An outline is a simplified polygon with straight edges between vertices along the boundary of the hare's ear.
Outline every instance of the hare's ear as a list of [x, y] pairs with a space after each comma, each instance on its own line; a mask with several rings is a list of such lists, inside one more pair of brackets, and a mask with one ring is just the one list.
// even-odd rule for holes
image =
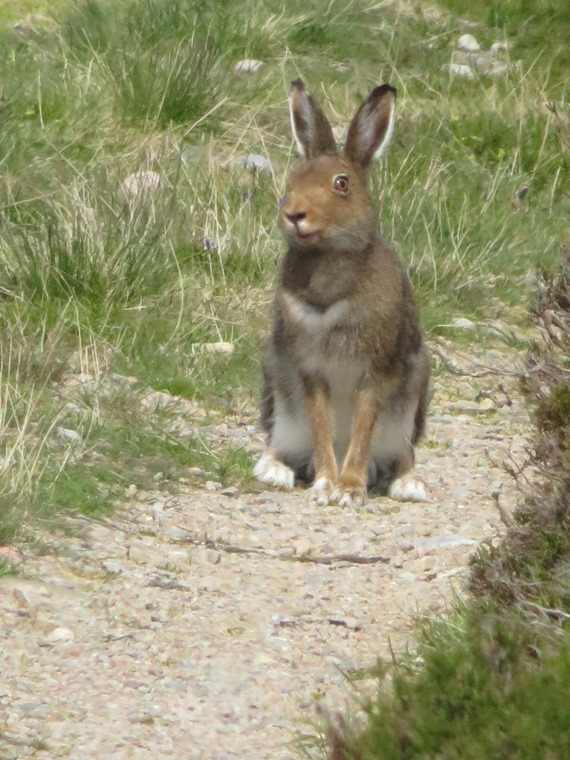
[[289, 106], [292, 132], [300, 155], [308, 160], [322, 154], [333, 154], [337, 152], [334, 136], [329, 122], [322, 110], [310, 94], [306, 92], [303, 80], [297, 79], [291, 83], [289, 95]]
[[384, 84], [374, 89], [358, 110], [351, 123], [348, 132], [344, 152], [347, 158], [351, 161], [358, 164], [367, 172], [373, 159], [380, 157], [387, 147], [392, 135], [394, 126], [396, 99], [396, 90], [388, 84]]

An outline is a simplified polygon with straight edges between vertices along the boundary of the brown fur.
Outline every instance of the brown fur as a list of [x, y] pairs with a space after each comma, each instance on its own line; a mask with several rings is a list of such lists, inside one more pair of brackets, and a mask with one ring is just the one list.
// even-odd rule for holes
[[292, 468], [298, 476], [314, 476], [322, 501], [363, 502], [368, 484], [387, 486], [414, 466], [413, 446], [423, 433], [428, 400], [429, 364], [410, 282], [396, 254], [378, 234], [367, 185], [367, 175], [372, 157], [389, 139], [393, 122], [395, 91], [387, 85], [375, 89], [363, 104], [350, 125], [344, 154], [332, 155], [330, 124], [299, 79], [292, 86], [290, 101], [293, 132], [301, 153], [308, 158], [294, 169], [280, 213], [280, 225], [289, 245], [282, 264], [274, 305], [274, 325], [264, 361], [264, 390], [261, 409], [262, 423], [268, 435], [268, 446], [274, 461]]

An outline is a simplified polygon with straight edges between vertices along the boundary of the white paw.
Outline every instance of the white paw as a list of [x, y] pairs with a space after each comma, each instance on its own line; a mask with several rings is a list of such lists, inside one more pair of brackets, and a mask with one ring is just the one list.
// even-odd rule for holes
[[424, 483], [416, 475], [406, 475], [395, 480], [389, 487], [388, 496], [393, 499], [401, 501], [415, 501], [413, 502], [429, 501], [429, 497]]
[[330, 503], [331, 495], [333, 488], [332, 482], [327, 477], [321, 477], [317, 479], [309, 490], [309, 496], [308, 496], [310, 504], [321, 507], [326, 506]]
[[256, 478], [263, 483], [270, 486], [286, 490], [291, 490], [294, 486], [295, 476], [293, 470], [283, 463], [278, 460], [270, 453], [264, 453], [254, 467], [253, 473]]
[[361, 489], [354, 488], [346, 489], [336, 487], [333, 491], [330, 498], [330, 503], [337, 504], [341, 507], [345, 508], [362, 507], [366, 502], [366, 493]]

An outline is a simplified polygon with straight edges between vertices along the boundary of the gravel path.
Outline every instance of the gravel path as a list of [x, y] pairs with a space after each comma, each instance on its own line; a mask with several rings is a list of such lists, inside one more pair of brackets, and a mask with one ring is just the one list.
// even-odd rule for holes
[[[513, 482], [500, 465], [508, 456], [521, 457], [528, 421], [511, 381], [495, 374], [474, 379], [445, 375], [437, 379], [426, 444], [418, 451], [418, 469], [431, 488], [432, 502], [407, 505], [376, 497], [362, 510], [311, 507], [303, 493], [217, 491], [211, 482], [200, 489], [185, 486], [174, 495], [128, 491], [124, 508], [108, 523], [73, 520], [71, 535], [50, 537], [57, 549], [56, 556], [26, 557], [20, 577], [0, 579], [0, 759], [47, 758], [230, 760], [241, 758], [288, 760], [298, 757], [292, 739], [315, 718], [315, 704], [322, 699], [328, 706], [344, 706], [353, 695], [374, 685], [365, 673], [380, 658], [413, 645], [413, 614], [442, 612], [461, 583], [468, 557], [481, 539], [496, 536], [499, 519], [494, 494], [508, 510], [514, 502]], [[482, 358], [487, 365], [512, 369], [514, 356], [494, 351]], [[252, 437], [247, 446], [257, 448], [260, 440]], [[346, 673], [360, 677], [350, 686]]]

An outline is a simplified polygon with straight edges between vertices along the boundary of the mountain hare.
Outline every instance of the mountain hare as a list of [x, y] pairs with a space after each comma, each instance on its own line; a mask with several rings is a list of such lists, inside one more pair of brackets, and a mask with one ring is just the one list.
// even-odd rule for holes
[[254, 469], [256, 478], [268, 485], [291, 490], [296, 478], [314, 481], [309, 495], [318, 504], [362, 505], [369, 487], [376, 487], [394, 499], [421, 501], [427, 498], [423, 482], [413, 475], [415, 444], [423, 433], [428, 402], [430, 369], [411, 285], [398, 257], [379, 235], [367, 185], [367, 174], [373, 159], [379, 157], [388, 145], [394, 126], [396, 90], [387, 84], [375, 88], [361, 106], [350, 124], [344, 149], [339, 153], [329, 121], [299, 78], [292, 83], [289, 98], [292, 132], [303, 161], [293, 170], [280, 211], [280, 225], [288, 244], [275, 295], [273, 328], [264, 359], [264, 386], [260, 417], [267, 436], [267, 447]]

